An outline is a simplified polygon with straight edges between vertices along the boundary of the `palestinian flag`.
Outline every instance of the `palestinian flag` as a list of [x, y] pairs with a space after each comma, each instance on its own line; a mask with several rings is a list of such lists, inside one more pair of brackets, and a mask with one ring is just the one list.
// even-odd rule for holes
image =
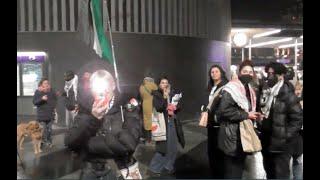
[[93, 48], [98, 55], [102, 58], [108, 61], [112, 66], [114, 63], [114, 62], [112, 54], [112, 50], [109, 42], [105, 34], [103, 23], [102, 10], [101, 12], [102, 6], [101, 0], [91, 0], [90, 4], [90, 8], [92, 16], [93, 29], [94, 33], [94, 37]]

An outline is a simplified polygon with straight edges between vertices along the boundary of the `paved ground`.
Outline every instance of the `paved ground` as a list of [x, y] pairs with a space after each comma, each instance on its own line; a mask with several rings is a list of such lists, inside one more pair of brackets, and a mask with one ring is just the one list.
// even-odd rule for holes
[[[20, 155], [23, 160], [24, 169], [22, 168], [18, 156], [17, 159], [17, 179], [79, 179], [81, 162], [78, 156], [72, 155], [72, 153], [64, 147], [63, 142], [65, 129], [55, 126], [54, 131], [53, 142], [54, 146], [53, 148], [36, 156], [33, 153], [32, 143], [27, 140], [25, 144], [25, 151], [20, 151]], [[161, 179], [206, 179], [210, 178], [210, 174], [208, 165], [207, 150], [207, 140], [206, 129], [197, 126], [198, 123], [194, 121], [184, 121], [183, 128], [185, 135], [186, 145], [183, 150], [180, 146], [175, 166], [176, 168], [176, 172], [174, 176], [159, 177]], [[146, 173], [147, 168], [154, 153], [154, 145], [150, 145], [140, 144], [137, 148], [135, 156], [139, 163], [141, 173], [144, 179], [150, 178]], [[248, 166], [254, 167], [255, 163], [248, 163]], [[245, 176], [250, 177], [247, 171]], [[112, 166], [113, 162], [108, 162]]]

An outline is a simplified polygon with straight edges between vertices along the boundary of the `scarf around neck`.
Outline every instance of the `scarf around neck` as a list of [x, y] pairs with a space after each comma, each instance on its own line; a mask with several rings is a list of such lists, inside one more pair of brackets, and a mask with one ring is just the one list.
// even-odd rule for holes
[[73, 87], [74, 94], [75, 96], [75, 101], [77, 98], [77, 92], [78, 76], [76, 75], [75, 74], [74, 78], [69, 81], [67, 81], [66, 80], [64, 89], [67, 95], [68, 98], [69, 96], [69, 90]]
[[266, 105], [262, 107], [261, 110], [267, 119], [269, 117], [270, 111], [272, 104], [275, 100], [277, 95], [278, 95], [280, 89], [283, 85], [284, 84], [284, 80], [280, 80], [277, 84], [273, 86], [273, 87], [263, 91], [263, 97], [265, 98], [261, 104], [265, 104]]
[[[237, 103], [237, 105], [247, 112], [249, 112], [249, 102], [246, 95], [246, 91], [244, 86], [241, 82], [240, 80], [236, 79], [231, 81], [227, 84], [226, 84], [223, 90], [224, 91], [228, 92], [231, 96], [233, 100]], [[248, 87], [249, 86], [251, 101], [252, 111], [255, 111], [256, 109], [256, 97], [255, 92], [249, 83]]]

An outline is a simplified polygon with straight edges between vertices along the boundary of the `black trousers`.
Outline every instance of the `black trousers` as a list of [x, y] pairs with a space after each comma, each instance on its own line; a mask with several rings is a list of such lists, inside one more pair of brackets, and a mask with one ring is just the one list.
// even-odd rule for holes
[[289, 179], [290, 177], [290, 161], [291, 155], [288, 153], [282, 152], [284, 153], [273, 153], [265, 151], [262, 151], [263, 157], [263, 161], [265, 170], [266, 170], [268, 180], [269, 179]]
[[224, 155], [224, 178], [227, 179], [241, 179], [242, 177], [243, 172], [245, 165], [245, 160], [247, 155], [245, 153], [241, 153], [240, 155], [234, 156]]
[[207, 128], [208, 132], [208, 145], [207, 147], [209, 162], [211, 173], [212, 178], [217, 179], [222, 179], [223, 177], [223, 172], [224, 166], [223, 167], [224, 158], [223, 160], [224, 154], [218, 147], [218, 135], [219, 129], [218, 127], [214, 127], [210, 126]]

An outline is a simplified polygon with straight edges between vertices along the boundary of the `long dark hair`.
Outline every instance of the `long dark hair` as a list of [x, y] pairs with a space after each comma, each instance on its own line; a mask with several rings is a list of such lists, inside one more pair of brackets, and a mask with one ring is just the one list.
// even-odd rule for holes
[[158, 85], [162, 82], [161, 81], [165, 79], [166, 80], [169, 82], [169, 80], [167, 76], [165, 75], [161, 76], [160, 79], [159, 77], [157, 81]]
[[227, 82], [228, 80], [226, 76], [226, 74], [224, 70], [223, 70], [221, 66], [217, 65], [212, 65], [209, 70], [208, 74], [209, 78], [208, 85], [208, 91], [211, 91], [212, 87], [215, 85], [213, 80], [211, 76], [211, 70], [214, 68], [218, 68], [221, 74], [221, 82]]

